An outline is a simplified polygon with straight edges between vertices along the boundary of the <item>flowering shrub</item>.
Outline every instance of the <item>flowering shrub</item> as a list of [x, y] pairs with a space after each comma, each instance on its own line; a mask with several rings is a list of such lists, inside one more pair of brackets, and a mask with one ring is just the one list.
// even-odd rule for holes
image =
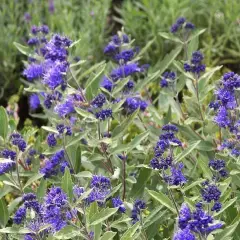
[[[235, 231], [240, 220], [236, 207], [238, 207], [238, 162], [239, 152], [238, 139], [239, 131], [238, 86], [240, 78], [236, 73], [226, 73], [221, 79], [217, 88], [209, 80], [222, 67], [208, 68], [204, 63], [204, 55], [198, 48], [198, 38], [205, 30], [196, 30], [194, 24], [181, 17], [171, 27], [169, 33], [161, 32], [161, 36], [178, 44], [159, 64], [159, 69], [155, 73], [149, 65], [141, 61], [141, 56], [148, 48], [142, 50], [135, 46], [135, 42], [123, 30], [113, 37], [103, 50], [109, 62], [101, 62], [84, 71], [84, 60], [75, 59], [74, 46], [81, 43], [59, 34], [52, 34], [46, 25], [32, 27], [27, 47], [17, 44], [18, 49], [28, 57], [23, 74], [25, 86], [25, 92], [29, 94], [29, 102], [32, 116], [48, 119], [48, 124], [40, 129], [26, 127], [19, 133], [12, 113], [0, 107], [0, 120], [1, 152], [0, 173], [3, 186], [1, 197], [11, 193], [14, 199], [7, 204], [3, 197], [1, 200], [0, 233], [7, 238], [31, 240], [36, 239], [119, 239], [123, 240], [140, 239], [206, 240], [215, 239], [235, 239]], [[161, 88], [159, 96], [152, 96], [147, 87], [153, 82], [158, 83]], [[211, 102], [212, 90], [216, 96]]]

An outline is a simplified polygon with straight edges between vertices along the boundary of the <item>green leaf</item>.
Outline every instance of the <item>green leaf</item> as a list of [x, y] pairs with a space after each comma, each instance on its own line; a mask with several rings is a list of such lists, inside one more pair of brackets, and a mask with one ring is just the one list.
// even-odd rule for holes
[[188, 155], [200, 144], [201, 140], [199, 140], [192, 144], [186, 149], [177, 156], [175, 161], [178, 162], [180, 161]]
[[6, 158], [0, 158], [0, 162], [1, 164], [6, 163], [13, 163], [14, 161], [10, 159]]
[[227, 227], [221, 232], [218, 234], [216, 234], [214, 239], [217, 240], [222, 240], [227, 238], [233, 235], [235, 231], [235, 230], [238, 226], [240, 221], [239, 219], [238, 221], [231, 225]]
[[119, 219], [118, 219], [115, 221], [111, 223], [110, 228], [122, 229], [122, 225], [126, 226], [128, 223], [129, 222], [131, 221], [131, 218], [127, 218], [124, 216], [123, 216]]
[[96, 69], [100, 68], [104, 63], [104, 61], [101, 62], [96, 64], [91, 67], [86, 71], [79, 76], [78, 78], [78, 82], [80, 82], [82, 79], [90, 74]]
[[164, 194], [160, 192], [156, 192], [152, 190], [147, 190], [147, 191], [152, 198], [156, 200], [160, 203], [166, 207], [174, 213], [176, 213], [176, 211], [170, 199]]
[[98, 213], [97, 213], [91, 218], [90, 219], [90, 225], [96, 225], [103, 222], [104, 221], [117, 212], [119, 210], [116, 208], [107, 208], [105, 209], [104, 209]]
[[2, 227], [6, 227], [5, 226], [7, 223], [9, 218], [9, 214], [8, 211], [7, 206], [4, 199], [1, 199], [0, 202], [0, 223]]
[[153, 81], [158, 77], [160, 77], [160, 70], [156, 71], [155, 73], [151, 74], [148, 76], [143, 80], [142, 79], [137, 83], [136, 88], [135, 86], [136, 91], [142, 90], [146, 85]]
[[141, 167], [140, 173], [138, 177], [137, 176], [137, 180], [136, 184], [133, 185], [132, 189], [131, 194], [133, 197], [137, 197], [142, 195], [144, 191], [144, 189], [151, 175], [152, 171], [152, 169], [150, 168], [143, 168]]
[[219, 215], [223, 212], [234, 203], [236, 202], [237, 198], [237, 197], [233, 199], [232, 199], [227, 202], [224, 203], [220, 211], [215, 213], [214, 216], [218, 216]]
[[184, 186], [183, 191], [185, 192], [194, 187], [195, 186], [196, 186], [200, 184], [206, 180], [204, 179], [200, 179], [195, 181], [194, 182], [187, 186]]
[[40, 182], [40, 184], [38, 188], [37, 189], [37, 197], [39, 201], [43, 201], [42, 200], [46, 192], [47, 188], [47, 182], [43, 177]]
[[31, 231], [29, 229], [25, 228], [9, 227], [4, 228], [0, 229], [0, 233], [16, 234], [24, 234], [31, 233]]
[[125, 133], [125, 132], [128, 128], [129, 126], [133, 121], [137, 115], [139, 111], [140, 110], [137, 110], [127, 118], [119, 125], [113, 130], [112, 137], [115, 138], [117, 137], [118, 138]]
[[72, 145], [68, 147], [66, 148], [68, 149], [66, 149], [71, 162], [72, 162], [75, 172], [78, 173], [80, 171], [81, 163], [81, 150], [80, 145], [75, 144], [77, 145]]
[[46, 131], [54, 133], [59, 134], [59, 133], [55, 128], [47, 126], [42, 126], [42, 129], [46, 130]]
[[192, 35], [191, 35], [187, 41], [187, 43], [191, 41], [192, 40], [206, 31], [206, 29], [202, 29], [194, 31]]
[[67, 193], [67, 194], [71, 201], [73, 197], [73, 184], [70, 171], [69, 168], [65, 168], [64, 176], [62, 178], [61, 186], [65, 193]]
[[75, 227], [71, 226], [67, 226], [65, 227], [55, 234], [54, 233], [54, 238], [57, 239], [72, 239], [77, 236], [79, 236], [84, 237], [84, 236], [80, 231], [80, 230]]
[[8, 208], [8, 212], [10, 216], [15, 210], [19, 204], [21, 201], [22, 203], [22, 197], [18, 197], [16, 198], [12, 201], [9, 203]]
[[80, 115], [85, 118], [93, 119], [96, 120], [96, 117], [90, 112], [84, 110], [80, 108], [75, 108], [76, 112]]
[[140, 145], [141, 142], [148, 137], [149, 133], [148, 131], [147, 131], [143, 133], [138, 135], [128, 144], [128, 148], [127, 153], [131, 152], [133, 149]]
[[69, 47], [70, 48], [72, 48], [73, 47], [81, 41], [81, 39], [79, 39], [73, 42], [72, 43]]
[[138, 229], [140, 224], [138, 221], [137, 223], [136, 223], [126, 231], [120, 239], [121, 240], [132, 240], [134, 235]]
[[99, 239], [102, 240], [110, 240], [114, 238], [114, 237], [117, 233], [116, 232], [108, 231], [104, 233], [104, 235]]
[[13, 43], [16, 48], [23, 54], [28, 56], [29, 55], [31, 50], [29, 49], [31, 48], [22, 45], [16, 42]]
[[179, 47], [178, 47], [172, 50], [169, 54], [165, 55], [164, 59], [159, 63], [160, 64], [156, 66], [159, 66], [160, 70], [160, 74], [162, 74], [170, 65], [179, 54], [181, 52], [182, 48], [182, 46], [181, 46]]
[[79, 172], [78, 174], [74, 175], [79, 178], [92, 178], [93, 174], [91, 172], [87, 171], [81, 171], [83, 172]]
[[153, 40], [148, 41], [146, 45], [142, 48], [138, 55], [138, 56], [142, 56], [150, 47], [155, 41], [156, 39], [156, 37], [152, 39]]
[[163, 206], [159, 206], [157, 207], [152, 211], [151, 211], [150, 215], [148, 215], [144, 222], [143, 226], [145, 230], [147, 228], [153, 224], [161, 218], [162, 218], [164, 214], [165, 214], [167, 210], [162, 211], [164, 210], [162, 210]]
[[31, 178], [30, 177], [24, 186], [23, 189], [24, 189], [30, 185], [34, 182], [43, 177], [43, 174], [39, 173], [36, 174], [34, 174]]
[[1, 122], [0, 127], [0, 136], [5, 140], [7, 136], [8, 128], [8, 118], [5, 108], [1, 106], [0, 109], [0, 124]]
[[157, 33], [162, 37], [168, 40], [169, 40], [183, 44], [183, 42], [178, 38], [174, 35], [170, 33], [162, 32]]
[[99, 69], [97, 73], [93, 78], [92, 77], [86, 85], [85, 89], [86, 93], [86, 97], [89, 101], [90, 100], [97, 94], [97, 92], [99, 89], [101, 79], [101, 75], [103, 74], [106, 64], [103, 64], [100, 68], [99, 66], [100, 71]]
[[198, 163], [202, 170], [203, 174], [203, 176], [205, 176], [209, 179], [213, 178], [212, 177], [212, 173], [208, 166], [208, 163], [205, 161], [206, 160], [200, 157], [198, 157]]
[[125, 78], [127, 79], [124, 79], [120, 81], [116, 84], [116, 86], [113, 90], [112, 95], [115, 96], [121, 91], [122, 91], [122, 90], [125, 86], [129, 80], [129, 78]]

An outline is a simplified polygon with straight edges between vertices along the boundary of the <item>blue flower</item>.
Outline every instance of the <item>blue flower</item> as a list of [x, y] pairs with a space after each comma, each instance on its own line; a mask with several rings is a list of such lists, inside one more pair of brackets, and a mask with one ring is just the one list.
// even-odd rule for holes
[[179, 212], [178, 224], [180, 229], [185, 229], [188, 225], [188, 223], [191, 219], [192, 218], [191, 211], [187, 204], [183, 203]]
[[119, 197], [115, 197], [117, 198], [112, 198], [112, 203], [114, 208], [118, 208], [118, 211], [122, 213], [125, 213], [126, 209], [122, 201]]
[[109, 55], [115, 55], [118, 49], [114, 44], [110, 43], [104, 48], [104, 54]]
[[134, 112], [139, 108], [141, 111], [145, 111], [145, 110], [147, 107], [147, 103], [138, 97], [127, 97], [123, 105], [125, 111], [129, 114], [133, 113]]
[[209, 184], [204, 188], [203, 188], [201, 192], [203, 200], [209, 203], [212, 201], [218, 201], [220, 199], [221, 193], [221, 192], [217, 186], [213, 184]]
[[34, 35], [38, 34], [40, 32], [40, 28], [34, 25], [31, 27], [31, 33]]
[[64, 116], [71, 114], [69, 113], [75, 112], [74, 106], [74, 102], [72, 98], [67, 98], [65, 102], [57, 105], [54, 109], [55, 112], [61, 117], [66, 117]]
[[183, 163], [179, 163], [181, 164], [176, 164], [176, 165], [171, 167], [171, 175], [168, 175], [164, 176], [164, 179], [168, 184], [177, 186], [180, 185], [181, 185], [187, 182], [187, 180], [185, 176], [183, 175], [182, 170], [184, 167]]
[[51, 134], [48, 134], [47, 139], [47, 144], [51, 147], [52, 147], [56, 146], [57, 142], [57, 141], [53, 133], [49, 133]]
[[212, 160], [210, 160], [209, 163], [209, 167], [211, 167], [215, 170], [218, 171], [222, 169], [223, 168], [225, 168], [226, 164], [224, 160], [214, 159]]
[[113, 87], [113, 82], [109, 80], [106, 76], [104, 76], [100, 85], [100, 86], [104, 88], [110, 92], [112, 91]]
[[189, 63], [184, 63], [184, 70], [187, 72], [191, 72], [195, 74], [199, 77], [200, 73], [205, 71], [205, 65], [201, 63], [204, 58], [203, 54], [199, 51], [196, 51], [192, 53], [192, 57], [190, 61], [190, 65]]
[[219, 202], [215, 202], [212, 208], [211, 207], [211, 211], [214, 211], [219, 212], [221, 210], [222, 206], [223, 205]]
[[15, 214], [13, 218], [13, 222], [16, 224], [21, 224], [24, 219], [25, 219], [26, 215], [26, 209], [23, 207], [22, 207], [18, 209]]
[[74, 215], [73, 211], [69, 211], [69, 205], [67, 200], [67, 196], [60, 187], [51, 187], [49, 191], [44, 198], [44, 204], [43, 202], [44, 209], [43, 211], [44, 221], [46, 224], [50, 224], [53, 232], [59, 231], [60, 230], [67, 225], [67, 222], [69, 218], [69, 214], [73, 219]]
[[96, 113], [95, 114], [96, 118], [100, 120], [101, 121], [103, 121], [107, 119], [107, 118], [111, 118], [112, 116], [112, 111], [109, 107], [109, 109], [104, 109]]
[[105, 200], [106, 196], [110, 193], [111, 189], [111, 184], [110, 179], [104, 176], [96, 175], [95, 174], [92, 178], [90, 187], [92, 190], [87, 199], [87, 202], [90, 203], [96, 201], [100, 203], [101, 203]]
[[26, 69], [23, 72], [23, 76], [27, 78], [30, 82], [31, 81], [42, 78], [44, 73], [44, 68], [42, 64], [39, 64], [33, 63], [29, 65], [28, 65]]
[[117, 68], [112, 71], [110, 75], [113, 81], [115, 82], [120, 79], [123, 78], [125, 78], [134, 74], [134, 73], [141, 72], [144, 70], [140, 67], [139, 67], [137, 63], [130, 63], [125, 65], [124, 65]]
[[73, 190], [73, 194], [74, 194], [76, 198], [80, 198], [83, 193], [85, 192], [85, 188], [83, 187], [79, 187], [78, 185], [74, 185]]
[[193, 23], [189, 22], [187, 22], [185, 26], [185, 29], [193, 30], [195, 27], [195, 25]]
[[173, 238], [173, 240], [194, 240], [196, 239], [193, 233], [191, 233], [191, 231], [187, 228], [186, 228], [182, 230], [180, 229], [176, 232]]
[[33, 110], [36, 110], [40, 105], [40, 100], [37, 94], [32, 94], [29, 99], [30, 108]]
[[57, 87], [64, 83], [64, 77], [63, 73], [66, 72], [66, 69], [61, 68], [64, 66], [60, 65], [53, 65], [46, 73], [44, 76], [43, 81], [44, 84], [48, 85], [49, 88], [53, 90]]
[[24, 152], [27, 146], [26, 142], [25, 141], [19, 133], [14, 133], [10, 135], [11, 142], [12, 144], [18, 146], [18, 149], [23, 152]]
[[58, 174], [60, 170], [61, 165], [60, 165], [61, 163], [66, 161], [64, 157], [64, 150], [59, 150], [49, 159], [44, 162], [44, 166], [40, 169], [40, 173], [44, 174], [44, 178], [50, 178], [50, 177]]
[[49, 29], [47, 25], [43, 25], [40, 27], [40, 31], [44, 34], [48, 34], [49, 33]]
[[106, 98], [104, 94], [102, 94], [102, 93], [98, 95], [92, 100], [91, 105], [96, 108], [101, 108], [104, 104], [106, 102]]
[[223, 107], [220, 107], [216, 116], [214, 119], [214, 121], [220, 126], [218, 127], [225, 128], [229, 126], [231, 122], [229, 116], [228, 117], [228, 112], [226, 108], [222, 106]]
[[115, 60], [120, 61], [122, 60], [124, 63], [128, 63], [127, 62], [132, 60], [135, 54], [134, 50], [130, 49], [126, 50], [124, 50], [118, 54], [116, 54], [115, 59]]
[[129, 93], [134, 87], [135, 84], [134, 83], [132, 80], [129, 80], [124, 87], [124, 91], [125, 93]]
[[146, 203], [142, 200], [138, 199], [136, 200], [135, 200], [131, 214], [132, 222], [132, 224], [134, 224], [139, 221], [140, 217], [141, 211], [142, 210], [146, 209]]
[[34, 46], [39, 44], [39, 39], [36, 37], [32, 37], [34, 38], [30, 38], [27, 43], [29, 46]]
[[178, 25], [183, 25], [181, 24], [185, 23], [186, 19], [183, 17], [179, 17], [176, 22]]

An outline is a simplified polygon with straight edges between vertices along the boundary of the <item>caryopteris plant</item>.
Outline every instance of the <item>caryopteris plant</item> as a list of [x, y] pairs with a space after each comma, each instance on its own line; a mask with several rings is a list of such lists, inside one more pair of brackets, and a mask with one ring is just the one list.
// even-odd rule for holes
[[[237, 231], [239, 222], [238, 205], [238, 194], [240, 168], [238, 159], [240, 154], [239, 135], [239, 95], [240, 77], [234, 73], [225, 73], [218, 84], [214, 85], [213, 76], [222, 67], [208, 68], [204, 63], [204, 55], [198, 48], [198, 38], [205, 30], [197, 30], [194, 24], [181, 17], [173, 24], [168, 33], [160, 33], [161, 37], [178, 45], [153, 68], [142, 61], [142, 54], [148, 50], [149, 44], [142, 50], [134, 45], [138, 43], [123, 31], [113, 36], [103, 50], [107, 61], [103, 61], [87, 69], [82, 67], [87, 62], [74, 57], [74, 46], [82, 41], [74, 42], [64, 35], [51, 33], [46, 25], [32, 27], [27, 47], [17, 44], [17, 48], [27, 56], [22, 81], [26, 84], [25, 91], [29, 96], [30, 113], [32, 117], [44, 118], [47, 124], [40, 129], [26, 126], [20, 132], [14, 119], [14, 112], [0, 108], [0, 117], [1, 155], [0, 170], [2, 185], [0, 211], [0, 219], [2, 239], [48, 240], [58, 239], [117, 240], [147, 239], [200, 240], [238, 239]], [[153, 84], [161, 90], [158, 95], [152, 94], [148, 87]]]

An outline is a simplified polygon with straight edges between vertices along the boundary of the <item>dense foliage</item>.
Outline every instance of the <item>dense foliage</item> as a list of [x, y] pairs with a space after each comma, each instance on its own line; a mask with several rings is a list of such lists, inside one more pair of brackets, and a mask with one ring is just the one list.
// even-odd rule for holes
[[[210, 64], [203, 53], [207, 52], [206, 47], [199, 44], [208, 30], [200, 28], [193, 18], [178, 17], [169, 21], [165, 31], [155, 28], [154, 32], [144, 34], [135, 40], [128, 34], [135, 25], [131, 23], [111, 37], [102, 49], [94, 44], [93, 35], [88, 45], [85, 37], [78, 39], [78, 33], [68, 34], [74, 27], [81, 29], [83, 25], [73, 19], [73, 28], [69, 25], [64, 34], [55, 33], [53, 24], [32, 25], [25, 45], [15, 42], [14, 44], [24, 59], [24, 68], [21, 74], [21, 80], [24, 87], [21, 91], [28, 96], [28, 102], [32, 119], [40, 119], [45, 123], [39, 129], [27, 121], [22, 129], [19, 126], [18, 108], [16, 99], [5, 108], [0, 106], [0, 179], [1, 183], [0, 218], [1, 227], [0, 232], [2, 239], [47, 240], [59, 239], [116, 240], [146, 239], [201, 240], [239, 239], [239, 164], [240, 149], [239, 98], [240, 76], [236, 73], [223, 70], [223, 66], [213, 66], [222, 61], [217, 58], [215, 64]], [[138, 15], [150, 14], [150, 9], [156, 11], [160, 1], [142, 1], [132, 10], [134, 2], [126, 1], [118, 12], [123, 16], [129, 11]], [[106, 16], [110, 1], [103, 1], [107, 6], [96, 3], [92, 4], [97, 8], [105, 10], [103, 15]], [[162, 46], [155, 47], [160, 43], [168, 47], [163, 51], [169, 51], [161, 58], [157, 55]], [[54, 1], [48, 1], [48, 11], [53, 14], [56, 6]], [[86, 59], [90, 51], [98, 57], [92, 61]], [[31, 22], [31, 14], [25, 13], [25, 21]], [[145, 31], [150, 30], [146, 23], [142, 23]], [[145, 45], [141, 48], [137, 46], [139, 42], [143, 45], [145, 35]], [[169, 1], [162, 3], [166, 8]], [[125, 22], [131, 17], [124, 16]], [[104, 42], [104, 33], [100, 37]]]

